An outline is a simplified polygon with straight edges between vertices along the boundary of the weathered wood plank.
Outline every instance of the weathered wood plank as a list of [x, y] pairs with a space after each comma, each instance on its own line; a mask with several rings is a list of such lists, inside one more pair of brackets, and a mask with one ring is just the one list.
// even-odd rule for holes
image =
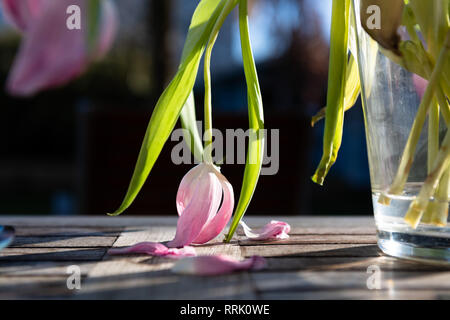
[[100, 261], [106, 252], [107, 248], [4, 248], [0, 253], [0, 262], [7, 261]]
[[[114, 244], [113, 248], [130, 246], [140, 242], [163, 242], [172, 240], [174, 238], [176, 230], [175, 226], [171, 227], [158, 227], [142, 228], [138, 229], [134, 228], [127, 228], [121, 235]], [[206, 244], [198, 246], [193, 245], [196, 249], [198, 255], [209, 254], [207, 255], [218, 254], [225, 254], [233, 256], [237, 258], [241, 257], [240, 248], [236, 240], [228, 244], [222, 242], [223, 235], [219, 235], [217, 238], [212, 240]]]
[[264, 292], [259, 295], [259, 299], [272, 300], [347, 300], [351, 299], [364, 300], [450, 300], [450, 290], [387, 290], [330, 290], [321, 291], [297, 291], [275, 292]]
[[323, 234], [319, 235], [297, 235], [293, 234], [295, 235], [290, 235], [290, 237], [286, 239], [281, 239], [265, 241], [261, 241], [249, 240], [244, 237], [239, 239], [239, 243], [241, 246], [258, 245], [282, 245], [311, 244], [376, 244], [377, 240], [376, 235], [344, 235], [340, 234], [336, 235]]
[[125, 228], [124, 232], [119, 236], [117, 240], [114, 244], [114, 247], [120, 247], [133, 245], [137, 243], [146, 241], [153, 242], [160, 242], [169, 241], [173, 239], [175, 235], [176, 229], [176, 225], [171, 226], [144, 227], [138, 228]]
[[366, 271], [369, 266], [378, 265], [382, 270], [389, 271], [416, 271], [429, 272], [450, 271], [450, 266], [423, 264], [406, 260], [402, 260], [387, 256], [381, 256], [377, 257], [304, 257], [282, 258], [266, 258], [267, 262], [267, 270], [271, 272], [276, 271], [361, 271]]
[[67, 289], [67, 276], [63, 277], [57, 276], [33, 277], [26, 277], [0, 277], [0, 299], [65, 299], [70, 297], [75, 291]]
[[[238, 258], [259, 255], [267, 257], [269, 268], [260, 272], [235, 274], [217, 277], [192, 277], [178, 275], [170, 272], [175, 260], [140, 255], [110, 256], [106, 254], [107, 248], [128, 246], [143, 241], [163, 242], [174, 238], [177, 217], [167, 217], [70, 217], [66, 218], [44, 217], [0, 217], [0, 224], [11, 224], [16, 227], [17, 237], [12, 247], [7, 248], [0, 252], [0, 298], [153, 299], [367, 299], [426, 299], [450, 297], [450, 267], [434, 266], [399, 260], [382, 255], [376, 244], [373, 217], [298, 217], [278, 218], [292, 225], [291, 237], [287, 241], [263, 243], [244, 240], [240, 230], [234, 243], [224, 245], [222, 235], [208, 244], [196, 247], [198, 254], [226, 254]], [[80, 266], [82, 273], [82, 289], [76, 292], [66, 289], [67, 267], [74, 264]], [[368, 266], [378, 266], [381, 270], [381, 290], [367, 290], [367, 280], [372, 274], [367, 273]], [[246, 221], [252, 228], [265, 225], [270, 217], [246, 217]]]
[[88, 272], [93, 268], [96, 262], [74, 261], [59, 261], [61, 262], [47, 261], [42, 262], [40, 261], [0, 261], [0, 277], [23, 276], [33, 277], [40, 276], [67, 276], [67, 269], [69, 266], [76, 265], [80, 267], [81, 275], [86, 276]]
[[[336, 290], [369, 290], [367, 284], [368, 279], [374, 274], [361, 271], [326, 271], [322, 272], [304, 271], [299, 272], [262, 272], [250, 274], [254, 286], [260, 293], [265, 292], [270, 292], [274, 293], [283, 292], [321, 291]], [[418, 272], [414, 271], [410, 272], [401, 272], [383, 271], [381, 268], [380, 279], [380, 290], [388, 291], [403, 290], [450, 290], [450, 271], [434, 273]]]
[[[292, 236], [297, 235], [372, 235], [376, 234], [376, 230], [375, 226], [366, 226], [363, 225], [359, 226], [353, 226], [347, 227], [343, 226], [337, 227], [322, 226], [314, 227], [307, 227], [291, 226], [291, 230], [289, 234]], [[236, 233], [239, 236], [244, 236], [243, 230], [239, 227]], [[260, 225], [251, 225], [251, 228], [257, 229], [263, 227]]]
[[[173, 259], [153, 257], [132, 254], [125, 256], [106, 256], [103, 262], [97, 265], [95, 269], [90, 274], [90, 276], [100, 276], [132, 272], [141, 272], [165, 270], [170, 269], [173, 265], [175, 261]], [[142, 228], [138, 230], [134, 228], [127, 228], [116, 241], [113, 246], [115, 248], [131, 246], [137, 243], [146, 241], [153, 242], [162, 242], [170, 240], [175, 236], [175, 227], [154, 227], [152, 228]], [[205, 245], [199, 246], [195, 246], [198, 255], [209, 254], [223, 254], [239, 258], [241, 257], [241, 250], [236, 242], [228, 244], [222, 243], [220, 236]]]
[[95, 227], [97, 228], [89, 227], [51, 227], [53, 226], [43, 227], [18, 226], [15, 230], [15, 236], [44, 236], [49, 237], [56, 236], [54, 237], [65, 236], [94, 236], [117, 237], [120, 235], [124, 228], [122, 227]]
[[118, 237], [92, 236], [22, 236], [17, 236], [14, 240], [10, 247], [11, 248], [19, 247], [26, 248], [39, 248], [37, 247], [46, 248], [71, 248], [75, 247], [80, 248], [107, 247], [111, 247], [116, 239]]
[[364, 244], [310, 244], [288, 245], [277, 245], [263, 245], [241, 246], [242, 255], [247, 257], [249, 256], [258, 255], [266, 257], [319, 257], [317, 256], [326, 257], [374, 257], [382, 255], [382, 253], [376, 245]]
[[[255, 297], [250, 285], [250, 281], [247, 274], [236, 274], [219, 277], [190, 277], [173, 274], [170, 270], [176, 260], [166, 258], [146, 256], [142, 255], [107, 256], [90, 271], [82, 289], [76, 294], [76, 298], [83, 299], [95, 298], [108, 299], [234, 299], [251, 299]], [[139, 230], [126, 229], [115, 243], [113, 247], [122, 247], [145, 241], [158, 242], [171, 240], [175, 234], [175, 227], [159, 227], [155, 228], [143, 228]], [[238, 258], [241, 257], [240, 248], [237, 243], [225, 244], [219, 238], [204, 246], [196, 246], [197, 254], [201, 255], [214, 254], [224, 254]]]
[[[5, 224], [17, 226], [48, 227], [46, 226], [57, 227], [138, 227], [146, 226], [150, 227], [159, 226], [176, 226], [177, 218], [175, 214], [172, 216], [158, 216], [144, 217], [122, 216], [118, 217], [96, 216], [55, 217], [49, 216], [0, 216], [0, 224]], [[276, 219], [288, 222], [293, 227], [320, 229], [325, 228], [331, 229], [336, 228], [342, 228], [351, 230], [355, 230], [359, 228], [374, 228], [374, 221], [373, 216], [361, 217], [341, 216], [337, 217], [323, 216], [292, 216], [288, 217], [277, 217]], [[270, 221], [272, 217], [267, 217], [247, 215], [245, 220], [251, 227], [264, 225]]]
[[118, 273], [120, 274], [105, 276], [93, 276], [89, 275], [82, 287], [72, 298], [77, 299], [163, 299], [193, 299], [197, 300], [212, 299], [254, 299], [255, 295], [247, 273], [239, 273], [230, 275], [213, 277], [204, 277], [182, 276], [171, 273], [168, 269], [159, 271], [139, 272]]

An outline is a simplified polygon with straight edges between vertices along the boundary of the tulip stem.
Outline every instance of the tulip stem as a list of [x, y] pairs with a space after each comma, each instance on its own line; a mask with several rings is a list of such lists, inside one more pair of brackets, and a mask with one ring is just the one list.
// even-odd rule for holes
[[439, 106], [434, 98], [429, 112], [428, 127], [428, 156], [427, 163], [428, 167], [427, 169], [428, 175], [432, 171], [432, 167], [435, 159], [439, 150]]
[[239, 198], [228, 233], [225, 238], [225, 242], [230, 242], [239, 223], [247, 210], [254, 193], [260, 175], [263, 160], [265, 136], [264, 131], [264, 113], [260, 87], [250, 38], [248, 10], [248, 0], [239, 0], [239, 29], [240, 35], [243, 66], [247, 87], [248, 110], [250, 134], [243, 180]]
[[[450, 131], [448, 131], [443, 142], [441, 148], [434, 161], [428, 176], [417, 198], [412, 202], [408, 211], [405, 217], [405, 221], [415, 229], [423, 217], [426, 223], [436, 223], [438, 226], [443, 224], [442, 220], [447, 220], [448, 210], [448, 185], [449, 179], [448, 167], [450, 163]], [[431, 84], [439, 89], [440, 71], [446, 63], [450, 49], [450, 32], [448, 32], [446, 38], [444, 46], [441, 51], [438, 61], [434, 69], [427, 92]], [[435, 194], [434, 203], [430, 203], [429, 200]], [[444, 103], [444, 109], [448, 103]], [[442, 201], [446, 201], [443, 206]], [[423, 216], [425, 212], [425, 218]]]
[[[431, 103], [435, 93], [438, 89], [441, 75], [445, 65], [450, 47], [450, 31], [447, 35], [445, 43], [440, 53], [438, 61], [433, 71], [418, 110], [405, 148], [403, 152], [397, 173], [391, 186], [388, 193], [391, 194], [401, 194], [408, 177], [410, 168], [411, 168], [416, 147], [419, 140], [421, 131], [425, 122]], [[390, 200], [386, 195], [382, 195], [379, 199], [379, 203], [389, 205]]]
[[[427, 174], [430, 175], [433, 169], [433, 165], [437, 156], [439, 149], [439, 106], [434, 98], [432, 104], [429, 114], [428, 125], [428, 149], [427, 170]], [[422, 223], [430, 223], [433, 212], [438, 209], [435, 202], [430, 202], [422, 218]], [[442, 189], [441, 187], [437, 190]], [[436, 192], [437, 194], [441, 192]]]
[[213, 162], [212, 161], [212, 114], [211, 91], [211, 82], [210, 63], [212, 48], [215, 41], [217, 37], [217, 34], [213, 41], [214, 42], [209, 42], [205, 56], [204, 65], [204, 80], [205, 84], [204, 113], [204, 125], [205, 129], [204, 144], [204, 160], [209, 163]]
[[220, 30], [226, 18], [236, 5], [238, 1], [234, 0], [229, 0], [225, 5], [214, 26], [208, 41], [205, 53], [204, 62], [204, 81], [205, 87], [204, 110], [204, 125], [205, 129], [204, 138], [204, 160], [208, 163], [212, 163], [212, 142], [213, 138], [212, 125], [212, 113], [211, 90], [211, 74], [210, 70], [212, 50], [217, 39]]
[[429, 203], [429, 200], [436, 190], [440, 179], [448, 168], [450, 163], [450, 131], [448, 131], [442, 144], [442, 146], [435, 161], [431, 172], [428, 176], [417, 198], [412, 202], [408, 211], [405, 217], [405, 220], [411, 227], [416, 228], [420, 221]]

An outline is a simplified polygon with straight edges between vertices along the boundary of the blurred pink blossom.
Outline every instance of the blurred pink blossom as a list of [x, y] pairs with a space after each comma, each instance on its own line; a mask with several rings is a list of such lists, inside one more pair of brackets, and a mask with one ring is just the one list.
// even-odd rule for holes
[[4, 14], [7, 21], [23, 32], [27, 31], [31, 23], [42, 13], [44, 1], [45, 2], [49, 0], [19, 0], [21, 1], [13, 0], [2, 0], [2, 11]]
[[413, 74], [413, 80], [414, 86], [419, 97], [420, 97], [421, 100], [426, 90], [428, 83], [428, 81], [421, 77], [416, 74]]
[[[12, 95], [23, 96], [29, 96], [46, 89], [63, 85], [83, 73], [91, 62], [102, 57], [108, 51], [112, 44], [116, 33], [118, 20], [116, 10], [112, 2], [108, 0], [101, 1], [101, 5], [97, 36], [94, 46], [90, 51], [88, 44], [86, 8], [89, 0], [20, 0], [2, 0], [3, 11], [10, 22], [23, 32], [23, 39], [18, 53], [12, 67], [7, 83], [7, 89]], [[81, 10], [81, 29], [68, 30], [66, 22], [70, 15], [66, 12], [67, 8], [75, 3]]]

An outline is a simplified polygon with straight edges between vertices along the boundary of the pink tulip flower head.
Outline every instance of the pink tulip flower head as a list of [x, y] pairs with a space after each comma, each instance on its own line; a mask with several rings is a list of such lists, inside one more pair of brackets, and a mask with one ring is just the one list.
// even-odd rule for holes
[[182, 180], [179, 187], [176, 199], [176, 204], [179, 217], [176, 234], [175, 238], [167, 244], [170, 247], [182, 247], [191, 243], [198, 244], [203, 244], [213, 239], [220, 234], [227, 224], [231, 217], [234, 205], [234, 195], [232, 186], [228, 181], [220, 172], [218, 167], [208, 163], [201, 163], [189, 171]]
[[176, 204], [179, 217], [177, 227], [175, 238], [165, 244], [152, 242], [139, 243], [133, 246], [127, 248], [111, 249], [108, 253], [113, 254], [144, 253], [155, 256], [179, 257], [195, 255], [195, 249], [187, 246], [194, 244], [203, 244], [217, 237], [223, 230], [229, 221], [233, 212], [234, 202], [234, 195], [232, 186], [228, 181], [213, 164], [201, 163], [189, 171], [183, 178], [179, 187], [176, 199]]
[[[12, 95], [23, 96], [29, 96], [46, 89], [56, 87], [65, 84], [85, 71], [89, 63], [103, 56], [111, 46], [117, 29], [117, 15], [113, 3], [109, 0], [100, 1], [99, 17], [94, 27], [87, 24], [87, 9], [89, 0], [2, 0], [2, 8], [7, 19], [23, 33], [22, 43], [11, 70], [7, 83], [7, 89]], [[68, 23], [72, 13], [68, 9], [76, 5], [80, 10], [80, 28], [69, 28]], [[90, 47], [88, 33], [92, 28], [96, 29], [94, 42]]]

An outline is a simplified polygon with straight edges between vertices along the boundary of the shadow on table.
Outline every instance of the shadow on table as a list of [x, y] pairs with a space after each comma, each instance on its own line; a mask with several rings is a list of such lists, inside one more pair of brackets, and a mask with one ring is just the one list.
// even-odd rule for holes
[[[367, 265], [378, 263], [383, 271], [383, 283], [389, 283], [391, 291], [396, 289], [396, 282], [404, 283], [411, 277], [417, 278], [419, 270], [421, 278], [432, 275], [437, 271], [449, 271], [449, 268], [430, 266], [395, 259], [383, 255], [375, 245], [365, 245], [356, 247], [352, 247], [268, 257], [268, 268], [259, 272], [245, 272], [213, 277], [183, 276], [175, 274], [170, 271], [172, 260], [165, 258], [145, 258], [137, 262], [130, 259], [139, 255], [112, 257], [106, 257], [106, 261], [123, 260], [140, 265], [142, 269], [151, 264], [155, 269], [164, 268], [163, 270], [133, 272], [125, 270], [121, 274], [92, 277], [83, 276], [80, 290], [70, 291], [66, 285], [67, 275], [53, 275], [47, 272], [47, 276], [33, 276], [34, 280], [26, 279], [15, 283], [12, 278], [10, 284], [5, 276], [0, 283], [0, 297], [5, 296], [5, 293], [15, 291], [17, 297], [38, 298], [104, 299], [260, 299], [262, 292], [276, 294], [289, 290], [297, 293], [320, 292], [346, 290], [367, 290], [366, 281], [369, 276], [366, 269]], [[77, 261], [77, 257], [86, 260], [89, 256], [93, 261], [102, 259], [106, 249], [76, 250], [68, 249], [60, 252], [24, 254], [16, 257], [14, 261], [9, 262], [18, 265], [29, 265], [31, 260], [36, 275], [43, 274], [49, 263], [58, 263], [65, 265], [78, 264], [82, 266], [90, 261]], [[4, 263], [0, 257], [0, 267]]]
[[[354, 247], [279, 256], [275, 257], [268, 257], [268, 268], [260, 272], [248, 273], [248, 272], [212, 277], [182, 276], [171, 273], [169, 269], [156, 271], [90, 278], [87, 281], [85, 289], [77, 293], [75, 299], [223, 299], [260, 299], [259, 289], [255, 289], [255, 280], [264, 283], [272, 283], [272, 287], [263, 290], [274, 293], [288, 289], [302, 292], [336, 290], [352, 290], [356, 288], [362, 290], [367, 290], [366, 281], [369, 276], [366, 266], [372, 263], [382, 262], [375, 259], [384, 257], [376, 245]], [[435, 271], [450, 270], [429, 266], [420, 268], [421, 265], [390, 258], [388, 262], [381, 263], [381, 267], [393, 264], [410, 265], [410, 267], [404, 267], [405, 271], [421, 270], [421, 276], [432, 275]], [[391, 286], [389, 290], [395, 289], [395, 282], [417, 276], [412, 272], [393, 272], [402, 270], [402, 267], [386, 269], [384, 281], [388, 281]], [[289, 260], [298, 261], [294, 268], [274, 268], [272, 261], [276, 259], [281, 264]], [[156, 258], [141, 260], [140, 264], [151, 264], [157, 267], [158, 263], [167, 263], [167, 259]]]

